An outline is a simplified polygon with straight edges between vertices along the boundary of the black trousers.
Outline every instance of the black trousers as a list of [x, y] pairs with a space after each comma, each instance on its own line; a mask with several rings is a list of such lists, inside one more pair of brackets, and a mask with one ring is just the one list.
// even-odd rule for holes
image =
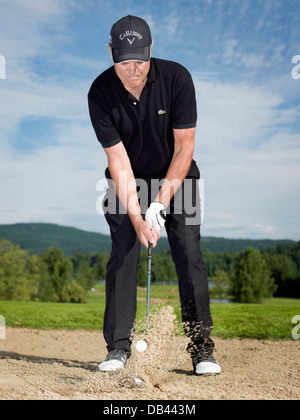
[[[212, 327], [212, 321], [209, 303], [209, 294], [205, 263], [204, 263], [200, 247], [200, 205], [198, 179], [190, 179], [185, 181], [180, 189], [171, 201], [165, 226], [175, 267], [177, 273], [183, 326], [186, 334], [190, 339], [187, 350], [193, 358], [211, 356], [215, 344], [209, 337]], [[126, 350], [130, 356], [136, 312], [137, 288], [137, 272], [141, 245], [130, 220], [117, 197], [113, 186], [111, 184], [103, 201], [105, 216], [110, 228], [112, 243], [111, 255], [107, 266], [106, 283], [106, 306], [104, 320], [104, 336], [109, 351], [114, 348]], [[141, 195], [148, 196], [141, 206], [144, 212], [151, 201], [150, 190], [152, 191], [152, 199], [156, 195], [156, 191], [151, 190], [148, 180], [148, 190]]]

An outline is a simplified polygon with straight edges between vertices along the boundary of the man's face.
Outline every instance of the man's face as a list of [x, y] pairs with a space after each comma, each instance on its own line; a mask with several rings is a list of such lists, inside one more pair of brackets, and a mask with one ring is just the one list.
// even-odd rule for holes
[[126, 88], [133, 89], [137, 88], [143, 84], [147, 79], [150, 68], [150, 60], [147, 62], [131, 61], [114, 64], [115, 70], [117, 75], [120, 79], [125, 87]]

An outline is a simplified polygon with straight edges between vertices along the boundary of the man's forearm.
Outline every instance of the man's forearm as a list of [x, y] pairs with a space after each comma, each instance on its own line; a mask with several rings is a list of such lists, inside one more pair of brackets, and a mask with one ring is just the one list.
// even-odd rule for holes
[[171, 200], [182, 184], [189, 170], [193, 158], [195, 139], [195, 129], [187, 129], [185, 130], [174, 130], [175, 148], [172, 160], [163, 183], [154, 201], [162, 202], [166, 209], [169, 205]]
[[142, 217], [136, 189], [136, 184], [135, 179], [131, 173], [127, 170], [122, 169], [116, 171], [109, 169], [116, 188], [117, 195], [125, 209], [132, 222], [133, 226], [136, 228], [143, 221]]
[[120, 160], [114, 156], [114, 159], [109, 159], [109, 169], [113, 180], [115, 184], [116, 192], [127, 213], [131, 220], [133, 226], [141, 243], [147, 248], [150, 241], [153, 247], [155, 247], [160, 236], [159, 232], [151, 228], [147, 222], [143, 220], [139, 203], [138, 198], [136, 183], [129, 159], [127, 160], [123, 155], [123, 159]]
[[113, 181], [115, 185], [117, 195], [125, 209], [130, 218], [135, 229], [137, 229], [138, 225], [143, 221], [139, 204], [137, 192], [136, 183], [129, 159], [121, 148], [121, 152], [113, 155], [108, 154], [108, 164], [110, 173]]
[[172, 198], [176, 193], [176, 192], [180, 187], [188, 172], [191, 162], [189, 159], [189, 163], [183, 165], [183, 160], [179, 153], [178, 155], [173, 158], [166, 176], [157, 196], [154, 201], [160, 202], [164, 204], [165, 208], [167, 208]]

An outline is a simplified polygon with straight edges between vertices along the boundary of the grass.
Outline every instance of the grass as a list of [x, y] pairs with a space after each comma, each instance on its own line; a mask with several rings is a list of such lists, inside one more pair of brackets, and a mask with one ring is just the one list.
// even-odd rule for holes
[[[212, 303], [211, 308], [214, 325], [212, 336], [226, 338], [278, 339], [292, 339], [291, 334], [293, 328], [292, 319], [295, 315], [300, 315], [300, 300], [294, 299], [286, 299], [272, 298], [261, 304], [226, 304]], [[96, 291], [89, 294], [89, 302], [85, 304], [22, 302], [0, 301], [0, 315], [4, 316], [7, 326], [37, 329], [83, 329], [100, 331], [103, 327], [103, 321], [105, 305], [105, 284], [97, 284]], [[178, 289], [176, 285], [151, 285], [151, 312], [155, 306], [166, 305], [172, 305], [179, 321], [180, 319], [180, 307], [178, 295]], [[146, 288], [138, 288], [138, 302], [137, 319], [142, 320], [146, 314]]]
[[214, 322], [214, 335], [224, 338], [241, 338], [264, 339], [271, 339], [275, 340], [284, 339], [291, 339], [291, 333], [293, 328], [292, 319], [295, 315], [300, 314], [300, 302], [281, 302], [277, 300], [262, 304], [223, 304], [225, 305], [215, 304], [212, 305], [212, 314]]

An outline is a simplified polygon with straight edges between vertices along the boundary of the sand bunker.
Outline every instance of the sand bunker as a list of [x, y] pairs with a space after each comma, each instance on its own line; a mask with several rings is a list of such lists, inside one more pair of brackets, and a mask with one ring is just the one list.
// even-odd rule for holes
[[[135, 349], [125, 369], [114, 373], [98, 372], [98, 365], [106, 356], [106, 346], [101, 332], [77, 331], [45, 331], [7, 328], [6, 340], [0, 340], [0, 399], [19, 400], [189, 400], [216, 399], [300, 399], [300, 341], [282, 341], [278, 342], [251, 340], [227, 340], [215, 339], [216, 347], [215, 356], [222, 368], [221, 375], [213, 377], [198, 377], [193, 374], [191, 359], [186, 351], [187, 338], [174, 335], [174, 315], [171, 308], [166, 307], [151, 316], [151, 328], [148, 336], [140, 334], [134, 340], [145, 339], [149, 342], [146, 353], [138, 353]], [[144, 381], [145, 387], [138, 386], [131, 376], [135, 376]]]

